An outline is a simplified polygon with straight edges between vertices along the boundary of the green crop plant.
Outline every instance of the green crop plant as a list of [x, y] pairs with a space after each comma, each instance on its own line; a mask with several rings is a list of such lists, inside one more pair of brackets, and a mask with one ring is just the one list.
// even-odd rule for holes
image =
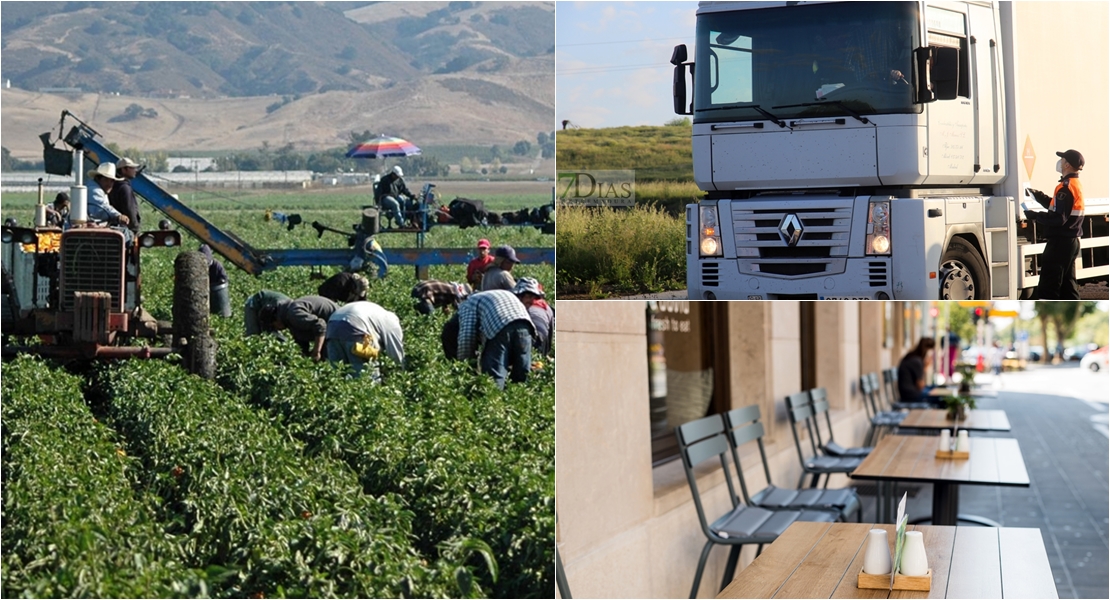
[[156, 518], [156, 499], [140, 490], [133, 490], [131, 475], [140, 467], [110, 429], [96, 420], [84, 401], [80, 378], [47, 366], [43, 361], [24, 357], [4, 364], [2, 383], [3, 463], [3, 523], [2, 596], [7, 597], [151, 597], [208, 595], [205, 570], [187, 568], [179, 537], [166, 532]]

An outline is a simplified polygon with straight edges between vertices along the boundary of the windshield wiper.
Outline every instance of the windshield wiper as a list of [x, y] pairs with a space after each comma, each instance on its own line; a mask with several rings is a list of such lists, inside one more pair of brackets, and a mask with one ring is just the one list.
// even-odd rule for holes
[[805, 107], [821, 105], [836, 104], [847, 113], [854, 118], [865, 124], [870, 124], [869, 120], [846, 106], [842, 100], [824, 100], [813, 102], [790, 105], [774, 106], [773, 109], [790, 108]]
[[741, 104], [733, 104], [704, 109], [700, 109], [699, 112], [705, 112], [741, 108], [750, 108], [757, 111], [782, 128], [788, 127], [786, 123], [769, 112], [763, 109], [757, 104], [752, 104], [745, 103]]

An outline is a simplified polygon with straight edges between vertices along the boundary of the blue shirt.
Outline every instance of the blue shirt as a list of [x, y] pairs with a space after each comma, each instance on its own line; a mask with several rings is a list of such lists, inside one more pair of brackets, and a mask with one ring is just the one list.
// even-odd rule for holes
[[111, 221], [119, 217], [121, 213], [111, 206], [107, 193], [97, 184], [93, 182], [94, 183], [89, 187], [87, 215], [90, 221], [97, 221], [104, 222]]

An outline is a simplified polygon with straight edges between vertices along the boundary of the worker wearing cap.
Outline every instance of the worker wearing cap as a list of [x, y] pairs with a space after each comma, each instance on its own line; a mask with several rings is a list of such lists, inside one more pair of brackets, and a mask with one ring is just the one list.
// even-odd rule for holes
[[140, 219], [137, 200], [132, 189], [131, 180], [135, 178], [139, 171], [139, 164], [129, 158], [125, 157], [116, 162], [116, 170], [122, 179], [114, 185], [109, 195], [109, 200], [112, 207], [120, 213], [128, 217], [128, 226], [133, 232], [138, 233], [140, 226]]
[[475, 289], [480, 289], [483, 275], [488, 266], [495, 260], [490, 254], [490, 243], [488, 239], [480, 239], [477, 244], [477, 250], [478, 256], [468, 263], [466, 276], [468, 284]]
[[516, 255], [515, 250], [510, 246], [504, 245], [497, 248], [494, 252], [494, 259], [485, 272], [482, 278], [481, 291], [486, 291], [499, 289], [511, 292], [517, 283], [511, 273], [514, 266], [520, 262]]
[[513, 292], [526, 308], [534, 326], [533, 345], [533, 352], [542, 356], [549, 354], [550, 348], [550, 339], [554, 324], [554, 312], [545, 300], [545, 293], [541, 284], [536, 279], [529, 277], [524, 277], [518, 280]]
[[1054, 300], [1079, 300], [1079, 290], [1075, 273], [1075, 261], [1079, 253], [1084, 213], [1084, 200], [1078, 172], [1084, 167], [1084, 157], [1077, 151], [1073, 149], [1056, 153], [1060, 158], [1055, 169], [1062, 176], [1052, 196], [1037, 190], [1029, 189], [1025, 192], [1046, 208], [1048, 212], [1025, 210], [1025, 217], [1036, 224], [1046, 241], [1040, 260], [1040, 278], [1036, 293], [1037, 299]]

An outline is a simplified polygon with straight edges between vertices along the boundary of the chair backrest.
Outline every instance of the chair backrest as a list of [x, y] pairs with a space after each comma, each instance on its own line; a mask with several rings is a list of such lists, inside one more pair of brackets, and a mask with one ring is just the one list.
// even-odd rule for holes
[[699, 464], [715, 457], [719, 458], [733, 507], [738, 504], [737, 498], [726, 461], [726, 457], [730, 449], [721, 415], [717, 414], [686, 423], [675, 428], [675, 432], [684, 468], [703, 532], [712, 540], [718, 537], [711, 531], [701, 502], [694, 469]]
[[817, 445], [823, 447], [824, 445], [820, 431], [820, 415], [824, 414], [825, 419], [828, 427], [828, 438], [830, 442], [834, 442], [833, 431], [831, 420], [829, 413], [829, 404], [827, 398], [827, 392], [825, 388], [814, 388], [809, 390], [810, 401], [815, 416], [814, 421], [814, 427], [817, 438]]
[[808, 391], [802, 391], [790, 395], [786, 397], [787, 412], [792, 426], [791, 428], [800, 462], [805, 465], [805, 456], [801, 446], [800, 437], [798, 431], [799, 424], [803, 422], [809, 435], [812, 457], [818, 454], [814, 435], [812, 429], [811, 419], [813, 412]]
[[871, 384], [872, 392], [875, 398], [876, 403], [881, 410], [890, 410], [893, 406], [893, 399], [888, 397], [885, 386], [881, 385], [878, 372], [872, 372], [867, 374]]
[[898, 368], [893, 367], [883, 370], [883, 383], [886, 389], [888, 399], [893, 403], [901, 400], [900, 399], [898, 388], [897, 369]]
[[873, 380], [870, 373], [860, 376], [860, 387], [864, 402], [866, 408], [870, 417], [873, 418], [879, 414], [882, 410], [879, 405], [876, 396], [877, 391]]
[[772, 485], [771, 474], [762, 438], [765, 433], [764, 425], [760, 422], [761, 414], [758, 404], [728, 411], [724, 416], [727, 435], [745, 503], [752, 504], [747, 487], [737, 449], [744, 444], [754, 440], [757, 442], [763, 466], [766, 479], [768, 485]]

